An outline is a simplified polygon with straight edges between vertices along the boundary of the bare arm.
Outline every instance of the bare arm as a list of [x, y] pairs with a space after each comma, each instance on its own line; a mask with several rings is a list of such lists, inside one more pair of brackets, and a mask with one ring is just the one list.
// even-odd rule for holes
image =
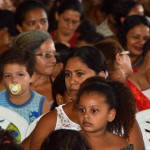
[[25, 150], [39, 150], [41, 146], [41, 145], [44, 140], [49, 134], [50, 133], [53, 131], [54, 131], [56, 123], [57, 117], [57, 113], [55, 109], [54, 111], [52, 111], [46, 114], [41, 118], [33, 131], [28, 138], [27, 138], [22, 142], [22, 146], [23, 146]]
[[145, 148], [144, 147], [144, 143], [141, 131], [139, 126], [136, 120], [135, 120], [133, 128], [131, 130], [129, 137], [129, 143], [130, 143], [134, 145], [134, 149], [137, 150], [144, 150]]

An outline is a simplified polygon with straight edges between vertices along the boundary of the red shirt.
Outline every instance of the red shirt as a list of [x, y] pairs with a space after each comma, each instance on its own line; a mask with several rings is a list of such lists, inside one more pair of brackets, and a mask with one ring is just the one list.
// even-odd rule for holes
[[127, 85], [131, 90], [132, 91], [136, 101], [136, 105], [138, 110], [141, 111], [146, 109], [150, 109], [150, 101], [136, 86], [136, 85], [131, 82], [132, 81], [127, 80]]
[[[77, 38], [79, 35], [79, 33], [75, 32], [69, 42], [70, 46], [70, 47], [74, 47], [75, 43], [76, 45]], [[55, 39], [55, 35], [56, 31], [54, 31], [50, 33], [53, 39]]]

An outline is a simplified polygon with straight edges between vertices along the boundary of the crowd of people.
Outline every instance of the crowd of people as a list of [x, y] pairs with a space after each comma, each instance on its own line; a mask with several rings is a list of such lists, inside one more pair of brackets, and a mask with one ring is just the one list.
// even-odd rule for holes
[[148, 7], [148, 2], [143, 0], [114, 0], [113, 5], [111, 0], [30, 0], [3, 0], [0, 3], [0, 84], [0, 106], [6, 107], [16, 112], [25, 119], [26, 119], [29, 125], [35, 120], [42, 115], [32, 133], [20, 143], [15, 142], [15, 137], [12, 131], [0, 129], [0, 149], [9, 150], [15, 149], [18, 150], [104, 150], [144, 150], [144, 143], [139, 125], [136, 119], [136, 113], [150, 108], [150, 94], [145, 93], [150, 90], [150, 62], [149, 58], [150, 42], [150, 13]]

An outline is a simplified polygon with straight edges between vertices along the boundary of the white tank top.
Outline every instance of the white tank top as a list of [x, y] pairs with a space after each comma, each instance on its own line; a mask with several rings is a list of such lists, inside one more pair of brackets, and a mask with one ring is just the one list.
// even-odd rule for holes
[[61, 105], [55, 108], [57, 111], [57, 120], [55, 128], [55, 130], [62, 129], [68, 129], [77, 130], [77, 131], [81, 130], [81, 129], [80, 125], [70, 120], [64, 111], [62, 107], [64, 105]]

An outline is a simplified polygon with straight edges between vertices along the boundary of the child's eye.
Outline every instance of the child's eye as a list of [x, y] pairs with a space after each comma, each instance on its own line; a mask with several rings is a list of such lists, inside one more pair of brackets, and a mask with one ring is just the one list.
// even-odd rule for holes
[[98, 112], [98, 109], [91, 109], [91, 113], [94, 114]]
[[5, 78], [10, 78], [10, 75], [4, 75], [3, 78], [4, 78], [7, 79]]
[[18, 76], [21, 77], [25, 75], [23, 73], [19, 73]]
[[84, 112], [85, 114], [85, 109], [83, 108], [78, 108], [79, 112], [83, 114]]

